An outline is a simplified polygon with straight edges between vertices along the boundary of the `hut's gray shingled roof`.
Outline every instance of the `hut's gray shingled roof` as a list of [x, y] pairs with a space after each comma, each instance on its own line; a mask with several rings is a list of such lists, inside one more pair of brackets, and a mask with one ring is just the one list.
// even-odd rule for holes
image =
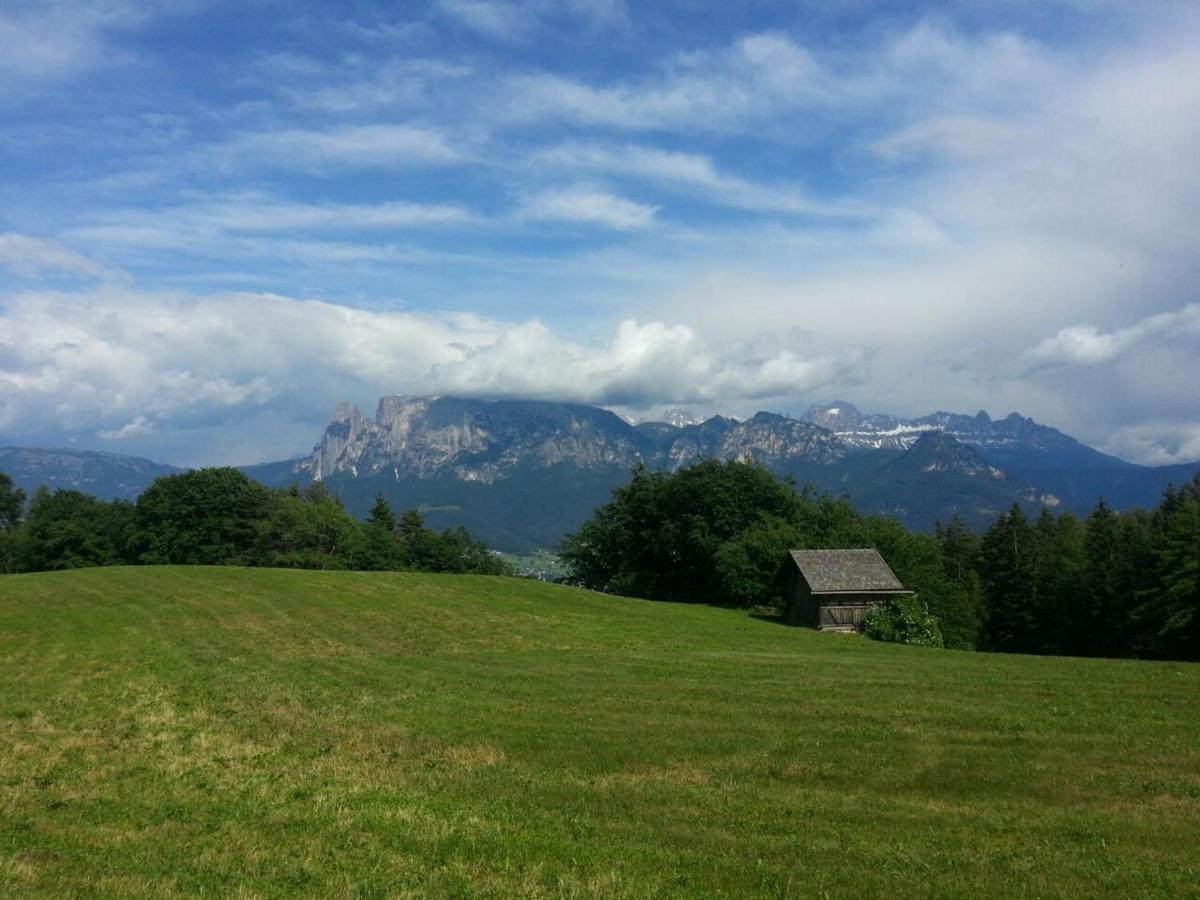
[[847, 550], [792, 550], [790, 554], [813, 592], [864, 591], [904, 591], [903, 586], [877, 551], [873, 549], [851, 549]]

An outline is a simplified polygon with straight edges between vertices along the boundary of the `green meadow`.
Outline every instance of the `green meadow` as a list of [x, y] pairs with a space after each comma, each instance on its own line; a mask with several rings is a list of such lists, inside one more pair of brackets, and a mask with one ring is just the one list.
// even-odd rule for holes
[[0, 896], [634, 897], [849, 896], [1200, 896], [1200, 665], [994, 655], [913, 648], [787, 627], [734, 610], [621, 599], [558, 586], [501, 577], [142, 566], [0, 577]]

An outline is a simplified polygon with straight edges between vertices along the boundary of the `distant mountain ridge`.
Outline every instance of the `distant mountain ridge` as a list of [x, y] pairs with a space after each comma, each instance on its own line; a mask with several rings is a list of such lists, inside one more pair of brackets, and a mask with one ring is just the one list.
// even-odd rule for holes
[[565, 462], [585, 470], [615, 465], [627, 469], [638, 464], [673, 470], [704, 459], [737, 459], [775, 465], [797, 460], [824, 463], [840, 460], [850, 450], [831, 433], [820, 426], [762, 411], [744, 422], [718, 415], [698, 424], [679, 426], [658, 422], [632, 425], [608, 410], [583, 405], [534, 401], [485, 401], [476, 399], [390, 396], [380, 399], [374, 418], [367, 418], [355, 405], [339, 405], [322, 438], [309, 457], [293, 465], [293, 472], [319, 481], [340, 472], [367, 477], [387, 472], [398, 478], [448, 476], [490, 484], [528, 462], [545, 468]]
[[182, 471], [175, 467], [136, 457], [97, 451], [11, 447], [0, 447], [0, 471], [12, 477], [17, 486], [31, 494], [42, 484], [52, 489], [74, 489], [107, 499], [134, 499], [157, 478]]
[[801, 419], [830, 430], [849, 446], [859, 449], [908, 449], [924, 432], [939, 431], [979, 450], [1001, 465], [1040, 458], [1061, 466], [1127, 467], [1134, 465], [1087, 446], [1052, 427], [1040, 424], [1015, 412], [995, 421], [983, 410], [972, 416], [941, 411], [914, 419], [905, 419], [885, 414], [864, 415], [851, 403], [836, 401], [830, 404], [811, 406]]
[[1153, 467], [1136, 465], [1094, 449], [1052, 427], [1041, 424], [1014, 412], [1001, 419], [993, 419], [983, 410], [971, 416], [941, 411], [914, 419], [862, 414], [852, 403], [839, 401], [810, 407], [802, 419], [832, 430], [846, 445], [860, 449], [908, 449], [923, 434], [936, 430], [974, 448], [990, 463], [1000, 467], [1012, 477], [1037, 486], [1061, 499], [1069, 507], [1083, 512], [1102, 497], [1117, 508], [1154, 505], [1168, 484], [1187, 482], [1200, 467], [1200, 463]]
[[[763, 411], [743, 420], [720, 416], [680, 425], [667, 422], [630, 423], [606, 409], [571, 403], [443, 397], [383, 396], [372, 417], [350, 404], [340, 405], [309, 455], [242, 469], [272, 487], [322, 480], [356, 513], [363, 515], [380, 492], [400, 508], [420, 507], [432, 526], [463, 526], [500, 549], [521, 551], [551, 546], [585, 520], [638, 465], [671, 471], [706, 459], [753, 461], [819, 489], [847, 495], [863, 511], [895, 516], [910, 527], [926, 529], [957, 514], [979, 528], [1015, 502], [1034, 512], [1043, 505], [1085, 512], [1102, 496], [1118, 508], [1156, 503], [1167, 484], [1187, 482], [1200, 464], [1152, 468], [1134, 465], [1096, 451], [1061, 432], [1014, 413], [1002, 419], [940, 412], [914, 419], [864, 414], [847, 402], [814, 406], [800, 419]], [[73, 487], [103, 496], [133, 497], [156, 477], [179, 470], [134, 458], [74, 451], [0, 450], [0, 471], [10, 471], [24, 487], [44, 480], [56, 487]]]
[[544, 547], [580, 523], [638, 465], [671, 471], [707, 459], [752, 461], [821, 489], [849, 494], [862, 509], [896, 516], [922, 529], [956, 514], [982, 526], [1015, 501], [1030, 508], [1061, 503], [1052, 493], [1008, 474], [951, 435], [926, 429], [914, 432], [910, 441], [880, 448], [859, 446], [818, 423], [762, 411], [743, 421], [721, 416], [681, 426], [663, 422], [630, 423], [606, 410], [583, 405], [532, 401], [485, 401], [463, 397], [382, 397], [372, 418], [350, 404], [339, 405], [321, 440], [306, 459], [246, 471], [271, 484], [324, 480], [360, 513], [379, 491], [400, 504], [422, 506], [435, 523], [464, 524], [504, 547], [517, 535]]

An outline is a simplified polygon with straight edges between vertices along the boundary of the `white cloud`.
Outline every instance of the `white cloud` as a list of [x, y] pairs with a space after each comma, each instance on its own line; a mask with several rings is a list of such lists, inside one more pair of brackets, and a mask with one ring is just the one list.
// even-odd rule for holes
[[535, 221], [588, 223], [601, 225], [617, 230], [644, 229], [652, 224], [659, 207], [629, 200], [604, 191], [584, 186], [576, 186], [570, 188], [544, 191], [527, 199], [521, 210], [520, 217]]
[[287, 169], [316, 172], [339, 171], [349, 168], [380, 168], [409, 164], [446, 164], [460, 161], [461, 154], [449, 145], [444, 135], [435, 129], [399, 124], [373, 124], [324, 130], [295, 128], [246, 133], [201, 153], [202, 158], [208, 158], [224, 166]]
[[136, 436], [150, 433], [153, 429], [153, 425], [145, 415], [139, 413], [131, 420], [118, 428], [101, 430], [96, 434], [101, 438], [107, 440], [121, 440]]
[[856, 354], [805, 358], [790, 350], [776, 348], [764, 355], [747, 342], [716, 348], [691, 327], [657, 322], [640, 323], [631, 319], [620, 322], [613, 337], [601, 347], [583, 345], [557, 335], [540, 322], [532, 321], [504, 328], [491, 343], [470, 349], [461, 359], [437, 365], [433, 371], [439, 390], [493, 396], [529, 397], [639, 407], [666, 402], [734, 402], [808, 390], [824, 385], [858, 360]]
[[566, 22], [575, 27], [582, 23], [586, 27], [612, 27], [626, 24], [626, 15], [623, 3], [618, 0], [438, 0], [437, 7], [442, 13], [484, 36], [507, 42], [517, 42], [527, 40], [551, 22]]
[[118, 270], [100, 263], [69, 249], [54, 241], [12, 233], [0, 233], [0, 267], [4, 267], [22, 277], [36, 278], [49, 270], [101, 280], [122, 280], [128, 276]]
[[863, 204], [823, 202], [809, 197], [798, 186], [761, 184], [719, 172], [711, 159], [704, 155], [629, 144], [615, 145], [592, 142], [567, 142], [543, 149], [531, 156], [532, 165], [599, 172], [607, 174], [633, 176], [661, 187], [682, 187], [700, 193], [712, 202], [733, 208], [757, 211], [807, 215], [862, 216], [868, 213]]
[[[105, 33], [108, 29], [134, 24], [140, 17], [134, 4], [125, 2], [88, 2], [77, 2], [11, 3], [0, 9], [0, 74], [9, 79], [36, 81], [59, 78], [77, 73], [112, 59], [113, 55], [105, 40]], [[5, 92], [5, 86], [0, 84], [0, 93]], [[15, 87], [10, 80], [7, 88]]]
[[955, 115], [930, 118], [906, 127], [872, 143], [869, 148], [878, 156], [889, 162], [901, 162], [924, 156], [938, 156], [943, 158], [967, 160], [987, 158], [998, 159], [1018, 148], [1021, 141], [1030, 139], [1030, 135], [1022, 132], [1009, 122], [972, 115]]
[[1176, 311], [1160, 313], [1143, 319], [1130, 326], [1109, 332], [1102, 332], [1092, 325], [1077, 325], [1064, 328], [1051, 337], [1045, 339], [1025, 353], [1026, 358], [1040, 363], [1051, 364], [1093, 365], [1110, 362], [1137, 344], [1153, 338], [1176, 339], [1183, 337], [1200, 337], [1200, 304], [1189, 304]]
[[722, 48], [676, 54], [651, 75], [596, 85], [554, 73], [516, 74], [501, 84], [507, 100], [489, 111], [492, 117], [516, 121], [554, 119], [638, 131], [738, 131], [753, 125], [786, 135], [792, 142], [809, 140], [806, 132], [866, 111], [884, 120], [920, 109], [952, 107], [963, 104], [999, 109], [1017, 108], [1053, 75], [1053, 64], [1039, 45], [1007, 32], [971, 38], [944, 24], [925, 19], [904, 33], [890, 34], [860, 53], [815, 52], [780, 32], [748, 34]]
[[491, 111], [493, 116], [514, 121], [556, 119], [629, 130], [668, 131], [680, 129], [721, 130], [778, 115], [780, 111], [830, 106], [846, 86], [814, 59], [807, 49], [783, 36], [769, 33], [746, 36], [724, 49], [676, 55], [660, 72], [641, 80], [595, 86], [553, 73], [517, 74], [501, 84], [506, 100]]
[[375, 204], [317, 204], [256, 202], [252, 199], [245, 202], [219, 203], [193, 207], [189, 212], [218, 226], [235, 231], [279, 231], [315, 229], [341, 230], [406, 228], [468, 223], [476, 220], [476, 216], [462, 207], [446, 204], [422, 204], [394, 201]]
[[[836, 49], [769, 32], [641, 57], [634, 43], [603, 59], [576, 65], [566, 53], [545, 55], [547, 70], [511, 64], [512, 47], [456, 57], [462, 34], [438, 47], [439, 19], [312, 61], [280, 56], [239, 89], [263, 94], [227, 116], [183, 111], [167, 126], [214, 142], [190, 153], [165, 138], [152, 151], [165, 188], [141, 209], [93, 207], [147, 193], [145, 181], [77, 186], [78, 210], [61, 216], [59, 240], [167, 283], [202, 276], [200, 256], [219, 269], [242, 268], [280, 290], [383, 299], [413, 291], [416, 302], [485, 309], [500, 317], [524, 319], [519, 303], [534, 303], [546, 322], [488, 323], [477, 341], [437, 332], [428, 341], [462, 344], [462, 354], [441, 359], [413, 349], [425, 368], [396, 370], [396, 379], [506, 391], [542, 389], [535, 352], [586, 373], [612, 397], [633, 395], [647, 366], [633, 362], [642, 344], [680, 370], [707, 354], [700, 393], [715, 398], [726, 377], [734, 395], [760, 382], [793, 383], [790, 395], [826, 378], [877, 408], [912, 414], [938, 407], [1020, 409], [1099, 445], [1120, 432], [1190, 448], [1170, 430], [1199, 420], [1200, 360], [1180, 289], [1197, 281], [1195, 226], [1200, 216], [1200, 55], [1195, 7], [1175, 3], [1169, 13], [1100, 11], [1081, 33], [1046, 41], [972, 24], [969, 32], [932, 18], [905, 30], [846, 31]], [[498, 7], [530, 23], [512, 39], [531, 42], [587, 10], [562, 13], [536, 2]], [[561, 341], [558, 334], [585, 332], [596, 317], [639, 321], [629, 337], [602, 343]], [[256, 376], [215, 369], [190, 389], [235, 398]], [[70, 204], [65, 182], [29, 182], [10, 193], [15, 200], [54, 190], [42, 223]], [[753, 334], [810, 330], [812, 341], [759, 353], [746, 349]], [[291, 199], [203, 191], [269, 178]], [[93, 427], [116, 433], [143, 414], [161, 438], [155, 414], [131, 407]], [[361, 177], [379, 174], [397, 202], [363, 203]], [[459, 166], [463, 179], [420, 178], [425, 166]], [[335, 385], [377, 383], [353, 374], [337, 363]], [[42, 127], [31, 123], [3, 147], [14, 152]], [[88, 262], [59, 255], [59, 270], [85, 274]], [[293, 402], [281, 368], [264, 383]], [[141, 373], [148, 383], [171, 360], [154, 358]], [[539, 228], [529, 222], [590, 223], [593, 228]], [[55, 258], [45, 246], [17, 262], [30, 275], [30, 258]], [[859, 346], [871, 348], [857, 367], [840, 365]], [[313, 327], [327, 327], [325, 313], [311, 312]], [[417, 332], [440, 316], [408, 321]], [[663, 370], [662, 385], [686, 390]], [[221, 142], [221, 128], [247, 130]], [[241, 399], [227, 410], [259, 408]]]
[[1102, 449], [1110, 454], [1146, 465], [1165, 465], [1196, 462], [1200, 459], [1200, 423], [1183, 421], [1169, 422], [1154, 421], [1119, 427], [1112, 432]]
[[[537, 320], [507, 323], [465, 314], [428, 315], [403, 312], [373, 312], [271, 295], [232, 294], [205, 296], [104, 289], [83, 293], [29, 292], [7, 298], [0, 321], [0, 429], [9, 436], [54, 431], [128, 442], [207, 426], [211, 445], [174, 448], [174, 461], [220, 461], [227, 430], [245, 418], [269, 414], [311, 423], [341, 399], [368, 399], [387, 393], [455, 393], [484, 396], [526, 396], [609, 404], [639, 404], [763, 397], [821, 386], [858, 361], [855, 356], [805, 356], [774, 343], [715, 346], [687, 326], [624, 320], [606, 343], [589, 344], [559, 335]], [[271, 451], [282, 456], [304, 447], [274, 446]]]
[[[295, 108], [342, 115], [368, 112], [379, 109], [427, 109], [438, 104], [432, 92], [470, 77], [475, 71], [471, 65], [439, 59], [412, 57], [382, 60], [369, 56], [343, 60], [337, 65], [324, 65], [311, 60], [271, 57], [260, 61], [255, 74], [266, 77]], [[288, 67], [306, 67], [298, 76], [289, 72]]]
[[493, 0], [439, 0], [438, 6], [441, 11], [470, 28], [492, 37], [496, 37], [505, 40], [513, 40], [524, 36], [533, 24], [529, 10], [520, 4], [500, 2]]
[[154, 210], [134, 209], [112, 209], [97, 217], [93, 224], [72, 229], [73, 234], [96, 238], [105, 235], [100, 229], [131, 229], [128, 233], [134, 236], [138, 229], [157, 230], [164, 234], [188, 234], [198, 238], [228, 233], [340, 232], [408, 229], [469, 224], [480, 221], [480, 217], [463, 207], [450, 204], [424, 204], [396, 201], [366, 204], [284, 202], [264, 194], [252, 193], [203, 197], [187, 203]]

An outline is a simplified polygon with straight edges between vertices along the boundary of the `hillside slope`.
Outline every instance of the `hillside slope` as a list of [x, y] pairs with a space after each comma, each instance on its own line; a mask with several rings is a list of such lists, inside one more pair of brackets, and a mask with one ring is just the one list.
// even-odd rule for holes
[[160, 896], [173, 894], [494, 896], [1001, 895], [1185, 895], [1200, 882], [1200, 666], [983, 655], [905, 648], [784, 627], [728, 610], [624, 600], [535, 582], [488, 577], [140, 567], [0, 577], [0, 894]]
[[133, 500], [157, 478], [183, 471], [175, 467], [136, 457], [92, 451], [14, 447], [0, 447], [0, 471], [12, 477], [16, 485], [31, 495], [42, 485], [55, 489], [78, 490], [106, 499]]

